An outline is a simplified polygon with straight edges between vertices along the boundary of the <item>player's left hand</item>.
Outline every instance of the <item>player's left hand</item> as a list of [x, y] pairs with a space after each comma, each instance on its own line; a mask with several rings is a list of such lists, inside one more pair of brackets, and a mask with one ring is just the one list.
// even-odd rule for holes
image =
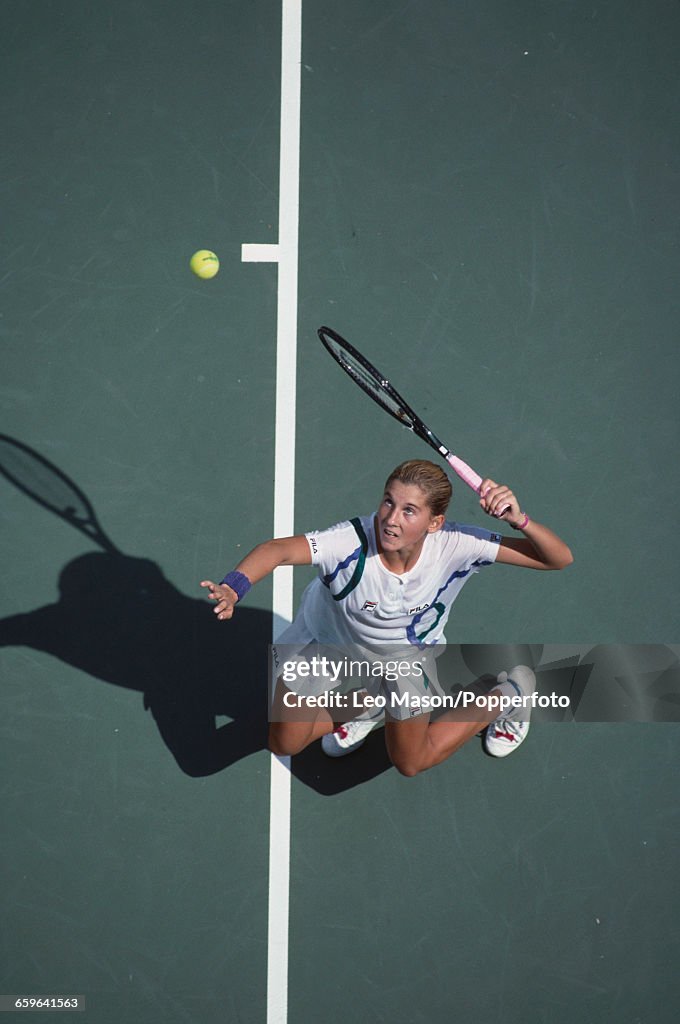
[[[525, 518], [521, 511], [519, 502], [512, 491], [507, 485], [499, 484], [487, 477], [482, 482], [480, 489], [480, 505], [485, 512], [493, 517], [501, 519], [514, 527]], [[503, 508], [507, 510], [502, 512]]]
[[201, 588], [209, 588], [208, 598], [217, 603], [213, 611], [219, 620], [227, 620], [232, 618], [235, 606], [238, 601], [238, 595], [232, 588], [225, 584], [217, 584], [209, 580], [205, 580], [200, 583]]

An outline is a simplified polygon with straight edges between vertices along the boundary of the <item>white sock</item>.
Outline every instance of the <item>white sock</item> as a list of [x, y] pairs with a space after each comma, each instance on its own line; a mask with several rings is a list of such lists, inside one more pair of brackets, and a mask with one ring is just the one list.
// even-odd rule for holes
[[518, 686], [506, 679], [505, 681], [496, 683], [492, 688], [493, 691], [499, 691], [502, 696], [506, 696], [512, 698], [522, 695], [522, 692]]

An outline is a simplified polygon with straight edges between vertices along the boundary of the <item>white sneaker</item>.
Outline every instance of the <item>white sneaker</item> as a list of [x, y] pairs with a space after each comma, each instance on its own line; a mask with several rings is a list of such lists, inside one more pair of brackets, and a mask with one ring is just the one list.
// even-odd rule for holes
[[[527, 737], [530, 726], [531, 707], [511, 708], [501, 715], [487, 727], [484, 739], [486, 752], [495, 757], [504, 757], [515, 751]], [[529, 696], [535, 691], [536, 685], [534, 672], [526, 666], [517, 666], [508, 673], [502, 671], [497, 678], [500, 684], [508, 682], [516, 691], [518, 696]]]
[[381, 713], [371, 718], [361, 718], [342, 724], [333, 732], [324, 735], [321, 740], [322, 749], [327, 756], [334, 757], [344, 756], [358, 749], [365, 741], [371, 731], [383, 723], [385, 714]]

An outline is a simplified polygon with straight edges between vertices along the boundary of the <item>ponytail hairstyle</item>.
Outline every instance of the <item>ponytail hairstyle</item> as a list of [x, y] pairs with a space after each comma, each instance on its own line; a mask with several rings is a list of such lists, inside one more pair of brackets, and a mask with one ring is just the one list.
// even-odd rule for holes
[[411, 460], [402, 463], [394, 469], [386, 481], [385, 490], [389, 489], [391, 483], [396, 481], [406, 485], [416, 485], [424, 494], [432, 516], [445, 516], [452, 494], [452, 487], [447, 475], [441, 467], [427, 460]]

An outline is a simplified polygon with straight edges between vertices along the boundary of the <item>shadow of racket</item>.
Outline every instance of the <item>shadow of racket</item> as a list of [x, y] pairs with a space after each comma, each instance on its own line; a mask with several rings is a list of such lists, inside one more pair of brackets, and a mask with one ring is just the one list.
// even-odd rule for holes
[[109, 554], [122, 554], [108, 537], [100, 523], [91, 503], [84, 493], [69, 477], [43, 456], [23, 443], [7, 435], [0, 434], [0, 473], [25, 494], [85, 535]]

